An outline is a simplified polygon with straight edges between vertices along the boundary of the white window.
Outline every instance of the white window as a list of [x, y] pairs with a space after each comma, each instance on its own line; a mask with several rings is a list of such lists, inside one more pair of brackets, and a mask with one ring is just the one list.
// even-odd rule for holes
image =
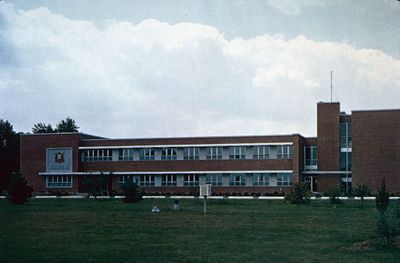
[[211, 184], [213, 186], [222, 186], [222, 174], [207, 174], [207, 184]]
[[278, 173], [277, 176], [277, 185], [280, 186], [291, 186], [293, 183], [293, 177], [292, 173]]
[[246, 147], [242, 146], [234, 146], [229, 148], [230, 154], [230, 159], [245, 159], [246, 157]]
[[269, 186], [270, 184], [270, 174], [266, 173], [255, 173], [253, 176], [253, 185], [256, 186]]
[[128, 181], [129, 180], [131, 180], [137, 184], [139, 184], [139, 179], [138, 177], [133, 175], [128, 174], [126, 175], [120, 175], [119, 180], [118, 182], [122, 184]]
[[120, 149], [119, 152], [118, 160], [121, 161], [132, 161], [133, 159], [133, 155], [134, 153], [133, 149]]
[[72, 188], [72, 176], [47, 176], [46, 179], [46, 187], [49, 188]]
[[162, 151], [162, 160], [176, 160], [177, 158], [177, 152], [176, 148], [163, 148]]
[[230, 186], [245, 186], [245, 178], [246, 178], [245, 174], [239, 173], [235, 173], [237, 174], [230, 174]]
[[144, 175], [140, 176], [140, 186], [147, 187], [156, 185], [155, 184], [155, 176], [153, 175]]
[[83, 150], [81, 153], [81, 159], [83, 162], [98, 161], [112, 161], [112, 150], [110, 149], [89, 149], [87, 150]]
[[207, 159], [222, 159], [223, 150], [222, 147], [207, 147]]
[[144, 149], [140, 149], [140, 160], [155, 160], [155, 150], [151, 148], [142, 148]]
[[305, 147], [305, 169], [308, 170], [316, 170], [317, 168], [317, 146], [308, 146], [310, 147]]
[[268, 159], [269, 157], [269, 146], [254, 146], [253, 149], [253, 158], [256, 159]]
[[191, 174], [189, 175], [184, 175], [184, 186], [198, 186], [199, 184], [199, 175]]
[[277, 154], [277, 158], [280, 159], [292, 159], [292, 146], [290, 145], [278, 145]]
[[184, 148], [184, 159], [187, 160], [198, 160], [199, 158], [199, 148], [197, 147], [186, 147], [188, 148]]
[[175, 175], [163, 175], [162, 178], [162, 186], [176, 186], [177, 184], [177, 176]]

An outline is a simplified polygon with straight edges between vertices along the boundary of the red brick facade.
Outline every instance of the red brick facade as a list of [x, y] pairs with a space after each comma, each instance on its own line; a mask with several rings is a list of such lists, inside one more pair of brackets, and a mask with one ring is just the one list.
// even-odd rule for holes
[[371, 186], [374, 191], [380, 186], [382, 178], [385, 178], [387, 189], [391, 192], [400, 192], [400, 110], [387, 110], [385, 111], [356, 111], [352, 112], [353, 137], [353, 185], [367, 184]]
[[[312, 182], [314, 191], [323, 192], [333, 187], [337, 187], [347, 182], [357, 185], [366, 183], [375, 191], [384, 176], [390, 192], [400, 192], [400, 136], [400, 110], [374, 111], [356, 111], [349, 115], [340, 114], [340, 103], [317, 103], [317, 138], [305, 138], [298, 134], [279, 136], [243, 136], [221, 137], [165, 138], [137, 139], [107, 139], [78, 133], [21, 135], [20, 158], [21, 171], [33, 187], [35, 192], [61, 191], [75, 193], [83, 191], [83, 177], [102, 172], [109, 175], [109, 190], [119, 190], [119, 176], [131, 173], [136, 175], [153, 173], [159, 175], [167, 173], [183, 175], [197, 173], [203, 176], [202, 183], [206, 182], [204, 176], [209, 173], [225, 173], [224, 186], [213, 186], [213, 193], [235, 193], [240, 194], [286, 192], [291, 191], [291, 186], [277, 184], [279, 174], [290, 174], [291, 184], [307, 180]], [[141, 160], [121, 161], [113, 155], [118, 154], [121, 149], [126, 148], [139, 150], [150, 146], [160, 149], [164, 147], [176, 147], [182, 152], [184, 147], [197, 147], [202, 148], [203, 157], [198, 160]], [[53, 148], [67, 148], [72, 150], [72, 172], [63, 175], [72, 176], [72, 183], [66, 187], [57, 188], [53, 183], [51, 188], [46, 186], [46, 177], [51, 176], [56, 177], [62, 175], [46, 171], [46, 151]], [[224, 146], [224, 155], [230, 148], [239, 145], [245, 147], [249, 152], [259, 145], [269, 146], [272, 150], [270, 157], [263, 159], [253, 158], [253, 153], [246, 154], [245, 159], [233, 159], [227, 156], [222, 159], [210, 160], [204, 157], [205, 147]], [[352, 154], [353, 170], [340, 171], [340, 149], [340, 126], [344, 121], [352, 126], [353, 145], [344, 150]], [[165, 193], [191, 193], [199, 187], [179, 186], [161, 186], [159, 181], [155, 186], [143, 188], [150, 192]], [[82, 156], [83, 151], [90, 149], [109, 149], [113, 156], [110, 160], [85, 161]], [[318, 149], [318, 166], [305, 168], [306, 148], [312, 146]], [[252, 185], [254, 180], [248, 177], [255, 173], [266, 173], [272, 176], [269, 186]], [[229, 174], [242, 173], [246, 174], [246, 184], [239, 186], [229, 185]], [[290, 145], [291, 153], [290, 158], [279, 157], [278, 150]]]

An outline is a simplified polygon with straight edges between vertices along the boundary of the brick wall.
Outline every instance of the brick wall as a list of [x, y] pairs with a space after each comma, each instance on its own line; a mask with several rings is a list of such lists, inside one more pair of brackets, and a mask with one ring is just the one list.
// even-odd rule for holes
[[339, 168], [339, 127], [340, 103], [317, 103], [317, 131], [318, 161], [318, 170], [323, 171], [337, 171]]
[[[46, 190], [45, 177], [38, 175], [41, 172], [46, 172], [46, 148], [54, 148], [71, 147], [73, 150], [73, 171], [78, 171], [79, 159], [79, 153], [78, 148], [79, 146], [80, 134], [76, 133], [71, 133], [69, 134], [59, 134], [25, 135], [21, 135], [20, 150], [20, 164], [21, 172], [32, 186], [35, 192], [41, 192]], [[69, 192], [78, 192], [78, 181], [75, 176], [73, 179], [73, 189], [52, 189], [52, 191], [57, 191], [57, 190]]]
[[352, 160], [353, 164], [353, 186], [363, 184], [367, 184], [375, 191], [380, 185], [382, 178], [386, 178], [387, 189], [391, 192], [400, 192], [400, 110], [387, 110], [383, 111], [356, 111], [352, 113], [353, 143], [353, 155]]

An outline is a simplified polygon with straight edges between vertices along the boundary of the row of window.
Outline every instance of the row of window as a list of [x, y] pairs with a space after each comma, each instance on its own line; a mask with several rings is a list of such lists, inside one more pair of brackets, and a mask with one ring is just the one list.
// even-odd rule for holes
[[47, 176], [46, 179], [46, 187], [49, 188], [72, 188], [72, 176]]
[[[113, 149], [89, 149], [81, 151], [81, 160], [85, 162], [94, 161], [113, 161]], [[271, 146], [254, 146], [252, 149], [252, 153], [253, 159], [269, 159], [271, 156]], [[229, 148], [229, 159], [246, 159], [246, 151], [249, 149], [245, 146], [233, 146]], [[183, 147], [183, 160], [200, 160], [200, 147]], [[276, 149], [276, 159], [292, 159], [292, 145], [278, 145]], [[206, 147], [206, 159], [210, 160], [223, 159], [223, 147], [216, 146], [218, 147]], [[174, 147], [169, 147], [167, 148], [161, 148], [161, 160], [177, 160], [178, 158], [177, 151], [178, 153], [178, 148]], [[156, 160], [156, 148], [143, 148], [139, 150], [139, 156], [138, 160]], [[134, 149], [118, 149], [118, 161], [134, 161]]]
[[[246, 177], [252, 176], [252, 186], [289, 186], [293, 184], [292, 173], [257, 173], [253, 174], [245, 173], [235, 173], [233, 174], [207, 174], [206, 179], [207, 184], [210, 184], [214, 186], [223, 186], [223, 176], [225, 175], [229, 177], [229, 186], [246, 186]], [[46, 176], [46, 188], [72, 188], [72, 176]], [[150, 187], [155, 186], [155, 179], [156, 175], [145, 175], [137, 176], [121, 175], [119, 179], [119, 183], [125, 183], [129, 178], [136, 181], [141, 187]], [[192, 187], [199, 186], [199, 179], [200, 175], [196, 174], [188, 174], [183, 176], [183, 186]], [[161, 186], [177, 186], [177, 175], [171, 174], [167, 175], [160, 175], [161, 179]]]
[[[231, 174], [207, 174], [206, 179], [206, 183], [215, 186], [223, 186], [223, 176], [225, 175], [229, 177], [229, 186], [246, 186], [246, 177], [251, 177], [252, 182], [252, 186], [289, 186], [293, 184], [293, 177], [292, 173], [257, 173], [253, 174], [245, 173], [235, 173]], [[156, 175], [145, 175], [137, 176], [121, 175], [119, 181], [120, 183], [124, 183], [129, 178], [136, 181], [140, 186], [146, 187], [151, 186], [155, 186], [155, 179]], [[160, 175], [161, 179], [161, 186], [178, 186], [177, 175], [171, 174], [166, 175]], [[189, 174], [187, 175], [183, 175], [183, 186], [199, 186], [199, 179], [200, 175], [196, 174]]]

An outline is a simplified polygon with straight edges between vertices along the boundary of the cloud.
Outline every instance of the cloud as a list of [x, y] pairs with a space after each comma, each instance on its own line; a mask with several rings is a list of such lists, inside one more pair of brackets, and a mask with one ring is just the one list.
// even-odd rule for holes
[[400, 100], [398, 93], [400, 86], [400, 61], [393, 58], [378, 50], [358, 49], [346, 43], [318, 42], [303, 36], [287, 39], [283, 36], [262, 35], [251, 39], [236, 38], [228, 41], [216, 28], [207, 25], [188, 23], [169, 24], [155, 19], [145, 20], [138, 24], [109, 20], [99, 26], [87, 21], [76, 21], [51, 12], [45, 7], [24, 12], [15, 10], [12, 6], [0, 3], [0, 39], [8, 41], [0, 43], [1, 58], [0, 69], [0, 116], [10, 121], [18, 131], [29, 132], [34, 123], [43, 122], [54, 124], [67, 116], [74, 118], [83, 132], [112, 137], [196, 136], [203, 135], [278, 134], [300, 133], [309, 136], [316, 134], [316, 102], [329, 99], [330, 71], [334, 70], [334, 100], [341, 100], [344, 109], [383, 108], [398, 107]]

